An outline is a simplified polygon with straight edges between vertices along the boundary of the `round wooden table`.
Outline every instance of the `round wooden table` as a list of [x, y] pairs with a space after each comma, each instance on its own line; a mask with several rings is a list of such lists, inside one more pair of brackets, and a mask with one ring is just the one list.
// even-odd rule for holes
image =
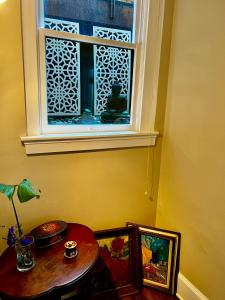
[[[87, 227], [81, 224], [69, 223], [68, 226], [68, 232], [66, 238], [58, 244], [47, 248], [35, 250], [35, 259], [36, 265], [32, 270], [23, 273], [16, 270], [16, 257], [14, 248], [7, 248], [0, 258], [0, 296], [2, 300], [9, 299], [51, 299], [57, 300], [61, 298], [61, 296], [80, 286], [90, 274], [91, 271], [98, 257], [98, 244], [94, 237], [93, 232]], [[64, 258], [64, 243], [68, 240], [75, 240], [77, 243], [78, 254], [76, 258]]]

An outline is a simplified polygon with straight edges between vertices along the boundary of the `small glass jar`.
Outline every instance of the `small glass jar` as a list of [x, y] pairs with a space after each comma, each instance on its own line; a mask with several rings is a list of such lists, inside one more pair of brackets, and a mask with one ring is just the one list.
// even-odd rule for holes
[[33, 236], [24, 236], [19, 240], [17, 240], [15, 244], [16, 256], [17, 270], [21, 272], [25, 272], [30, 270], [35, 266], [34, 253], [34, 240]]

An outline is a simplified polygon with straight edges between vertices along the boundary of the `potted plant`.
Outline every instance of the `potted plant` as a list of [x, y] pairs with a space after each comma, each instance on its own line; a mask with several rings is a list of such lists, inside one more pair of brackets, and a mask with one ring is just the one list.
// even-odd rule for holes
[[17, 192], [17, 196], [20, 202], [23, 203], [28, 201], [34, 198], [40, 198], [40, 191], [34, 188], [32, 184], [28, 179], [24, 179], [19, 184], [11, 185], [4, 184], [0, 183], [0, 193], [7, 197], [12, 204], [12, 205], [16, 220], [16, 226], [10, 226], [8, 233], [7, 242], [9, 246], [15, 246], [16, 251], [17, 255], [17, 269], [20, 271], [25, 271], [29, 270], [33, 268], [35, 264], [32, 250], [32, 246], [34, 242], [33, 236], [24, 236], [21, 224], [19, 220], [14, 201], [13, 197], [16, 191]]

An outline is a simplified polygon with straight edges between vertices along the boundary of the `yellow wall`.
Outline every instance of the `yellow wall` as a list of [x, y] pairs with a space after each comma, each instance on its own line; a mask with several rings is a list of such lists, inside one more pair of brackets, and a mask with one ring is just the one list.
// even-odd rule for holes
[[[224, 254], [225, 180], [225, 84], [225, 20], [224, 16], [225, 0], [176, 0], [170, 68], [165, 129], [163, 146], [157, 217], [157, 226], [182, 232], [181, 272], [212, 300], [221, 300], [225, 298], [223, 285], [225, 270]], [[127, 220], [148, 224], [154, 224], [161, 140], [155, 149], [141, 148], [51, 155], [27, 156], [19, 138], [26, 131], [23, 79], [19, 0], [9, 0], [0, 6], [0, 29], [1, 33], [0, 62], [0, 127], [1, 135], [0, 158], [0, 182], [15, 183], [27, 177], [37, 184], [42, 190], [41, 198], [21, 205], [16, 201], [19, 215], [26, 230], [45, 221], [57, 218], [86, 224], [94, 229], [123, 226]], [[166, 74], [169, 52], [163, 53], [161, 70], [163, 75], [160, 79], [159, 104], [157, 108], [156, 128], [161, 130], [163, 124], [166, 87]], [[1, 196], [0, 215], [0, 224], [10, 225], [14, 223], [14, 216], [9, 202]], [[0, 239], [0, 250], [4, 249], [6, 243]], [[163, 39], [167, 50], [169, 42], [168, 36]], [[168, 18], [166, 27], [171, 25]], [[148, 199], [153, 195], [153, 201]], [[172, 4], [171, 0], [165, 2]]]
[[177, 0], [175, 7], [173, 33], [168, 89], [168, 93], [162, 156], [157, 214], [157, 226], [180, 231], [182, 235], [181, 260], [181, 272], [207, 296], [212, 300], [220, 300], [225, 299], [225, 289], [224, 285], [225, 263], [224, 255], [225, 243], [224, 239], [225, 235], [225, 19], [224, 15], [225, 9], [225, 0]]
[[[20, 13], [19, 0], [9, 0], [0, 6], [0, 28], [1, 32], [0, 63], [0, 93], [1, 97], [0, 104], [0, 130], [1, 134], [0, 159], [0, 182], [7, 183], [16, 183], [25, 178], [29, 178], [41, 188], [42, 192], [41, 198], [21, 205], [15, 200], [21, 221], [26, 231], [37, 225], [49, 220], [58, 219], [86, 224], [93, 229], [100, 229], [120, 226], [124, 226], [126, 221], [130, 221], [149, 224], [154, 224], [155, 220], [155, 186], [158, 178], [153, 178], [152, 165], [153, 153], [152, 149], [144, 148], [63, 154], [52, 155], [26, 156], [24, 148], [21, 144], [19, 137], [26, 133], [23, 72], [22, 61], [22, 51], [20, 25]], [[11, 225], [15, 222], [11, 205], [4, 197], [0, 195], [0, 224]], [[0, 251], [5, 247], [5, 242], [0, 237]], [[149, 201], [150, 193], [154, 199]], [[155, 162], [154, 167], [159, 165]]]

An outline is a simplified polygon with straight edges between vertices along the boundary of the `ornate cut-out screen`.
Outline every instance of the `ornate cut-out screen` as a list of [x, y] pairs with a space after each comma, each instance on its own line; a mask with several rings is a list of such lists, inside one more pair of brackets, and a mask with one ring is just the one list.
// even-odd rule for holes
[[[79, 115], [80, 113], [80, 50], [79, 43], [71, 40], [65, 40], [48, 37], [46, 40], [46, 68], [47, 90], [47, 100], [48, 116]], [[79, 23], [70, 22], [63, 20], [58, 20], [49, 18], [45, 18], [44, 22], [45, 28], [60, 31], [68, 32], [78, 34], [79, 32]]]
[[46, 66], [47, 88], [47, 99], [48, 115], [80, 115], [80, 58], [79, 43], [69, 40], [48, 37], [46, 40]]
[[50, 29], [60, 31], [68, 32], [76, 34], [79, 34], [79, 23], [71, 22], [63, 20], [59, 20], [51, 18], [45, 18], [44, 21], [44, 25], [46, 29]]
[[[94, 92], [95, 114], [97, 115], [101, 114], [105, 109], [106, 104], [108, 96], [111, 94], [111, 88], [113, 83], [118, 82], [122, 87], [121, 91], [121, 95], [125, 95], [127, 98], [127, 110], [129, 110], [130, 91], [131, 69], [131, 51], [129, 50], [114, 47], [98, 46], [94, 46], [94, 86], [95, 94]], [[131, 42], [131, 32], [117, 29], [96, 27], [94, 25], [93, 30], [93, 35], [97, 37], [114, 40], [126, 42]]]

